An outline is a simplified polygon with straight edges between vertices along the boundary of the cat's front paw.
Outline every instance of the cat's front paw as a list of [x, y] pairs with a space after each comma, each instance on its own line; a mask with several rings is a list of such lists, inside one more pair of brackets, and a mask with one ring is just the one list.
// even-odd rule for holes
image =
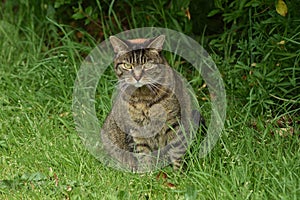
[[127, 170], [131, 172], [136, 173], [138, 172], [138, 161], [136, 157], [134, 156], [132, 152], [126, 152], [124, 156], [123, 154], [122, 164], [126, 169]]

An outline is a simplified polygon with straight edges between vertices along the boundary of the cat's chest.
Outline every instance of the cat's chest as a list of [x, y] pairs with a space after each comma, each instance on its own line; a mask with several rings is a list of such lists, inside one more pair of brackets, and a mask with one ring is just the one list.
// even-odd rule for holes
[[129, 111], [129, 116], [127, 117], [130, 117], [132, 121], [133, 121], [139, 124], [144, 124], [150, 121], [150, 111], [151, 107], [150, 106], [143, 102], [138, 102], [140, 103], [130, 104], [128, 105]]

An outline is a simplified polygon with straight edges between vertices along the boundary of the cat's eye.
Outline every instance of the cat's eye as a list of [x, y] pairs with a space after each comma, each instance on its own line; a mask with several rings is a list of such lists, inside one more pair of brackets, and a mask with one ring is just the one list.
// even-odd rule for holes
[[121, 66], [121, 67], [126, 70], [131, 70], [133, 67], [134, 66], [128, 63], [123, 63], [119, 65]]
[[147, 70], [148, 69], [150, 69], [154, 67], [154, 64], [152, 63], [145, 63], [143, 66], [143, 68]]

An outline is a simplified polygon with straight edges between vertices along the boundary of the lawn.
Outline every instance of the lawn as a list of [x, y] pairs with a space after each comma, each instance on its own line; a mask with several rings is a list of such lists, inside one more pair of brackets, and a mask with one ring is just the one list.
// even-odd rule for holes
[[[300, 94], [300, 65], [300, 29], [299, 18], [291, 8], [286, 17], [278, 15], [272, 1], [248, 5], [237, 3], [229, 5], [223, 2], [224, 31], [207, 35], [195, 34], [189, 17], [188, 8], [190, 1], [182, 1], [181, 5], [169, 4], [162, 0], [156, 3], [143, 6], [138, 6], [142, 1], [137, 0], [125, 3], [106, 3], [110, 1], [91, 1], [92, 8], [84, 4], [70, 3], [60, 4], [58, 0], [52, 5], [39, 0], [34, 3], [25, 0], [18, 3], [2, 1], [0, 15], [0, 195], [0, 199], [203, 199], [300, 199]], [[95, 46], [105, 39], [124, 30], [144, 26], [153, 26], [170, 28], [190, 35], [203, 45], [214, 60], [222, 75], [227, 93], [227, 112], [224, 129], [217, 143], [211, 152], [204, 158], [198, 157], [197, 149], [204, 136], [199, 136], [186, 156], [187, 168], [181, 172], [174, 172], [170, 166], [160, 170], [142, 174], [135, 174], [121, 171], [105, 166], [89, 153], [78, 135], [73, 118], [72, 107], [74, 83], [82, 61]], [[210, 108], [210, 94], [198, 73], [187, 67], [188, 63], [173, 55], [166, 55], [174, 67], [189, 81], [197, 96], [203, 114], [209, 124]], [[100, 126], [111, 107], [111, 97], [116, 79], [110, 66], [99, 81], [96, 96], [96, 108]], [[84, 14], [78, 10], [81, 6], [85, 7]], [[129, 15], [119, 13], [125, 9]]]

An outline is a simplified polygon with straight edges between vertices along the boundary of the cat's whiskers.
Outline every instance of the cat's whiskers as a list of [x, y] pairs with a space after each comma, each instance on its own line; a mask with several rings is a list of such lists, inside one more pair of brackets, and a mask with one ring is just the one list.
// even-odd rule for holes
[[164, 83], [163, 83], [160, 81], [155, 80], [149, 77], [147, 79], [148, 84], [146, 84], [150, 86], [150, 88], [148, 86], [149, 90], [151, 88], [151, 91], [155, 92], [154, 91], [156, 90], [155, 94], [156, 92], [157, 94], [157, 90], [165, 93], [169, 92], [167, 91], [169, 87], [170, 89], [171, 85], [171, 84], [166, 82]]
[[124, 84], [125, 80], [121, 79], [120, 78], [117, 82], [116, 86], [117, 84], [117, 88], [118, 87], [123, 84]]
[[126, 89], [127, 89], [128, 85], [125, 80], [121, 80], [119, 81], [118, 82], [118, 86], [117, 86], [119, 91], [122, 93], [125, 93]]
[[160, 91], [164, 93], [167, 93], [168, 92], [164, 87], [160, 87], [163, 86], [157, 83], [149, 83], [151, 84], [147, 84], [150, 86], [151, 90], [152, 91], [156, 93], [154, 94], [157, 94], [159, 90]]
[[157, 94], [157, 90], [156, 92], [155, 88], [152, 88], [154, 87], [150, 84], [147, 84], [146, 86], [153, 94]]
[[147, 80], [149, 83], [150, 84], [155, 84], [164, 86], [168, 86], [167, 87], [171, 85], [171, 84], [166, 82], [158, 81], [152, 78], [148, 77]]

